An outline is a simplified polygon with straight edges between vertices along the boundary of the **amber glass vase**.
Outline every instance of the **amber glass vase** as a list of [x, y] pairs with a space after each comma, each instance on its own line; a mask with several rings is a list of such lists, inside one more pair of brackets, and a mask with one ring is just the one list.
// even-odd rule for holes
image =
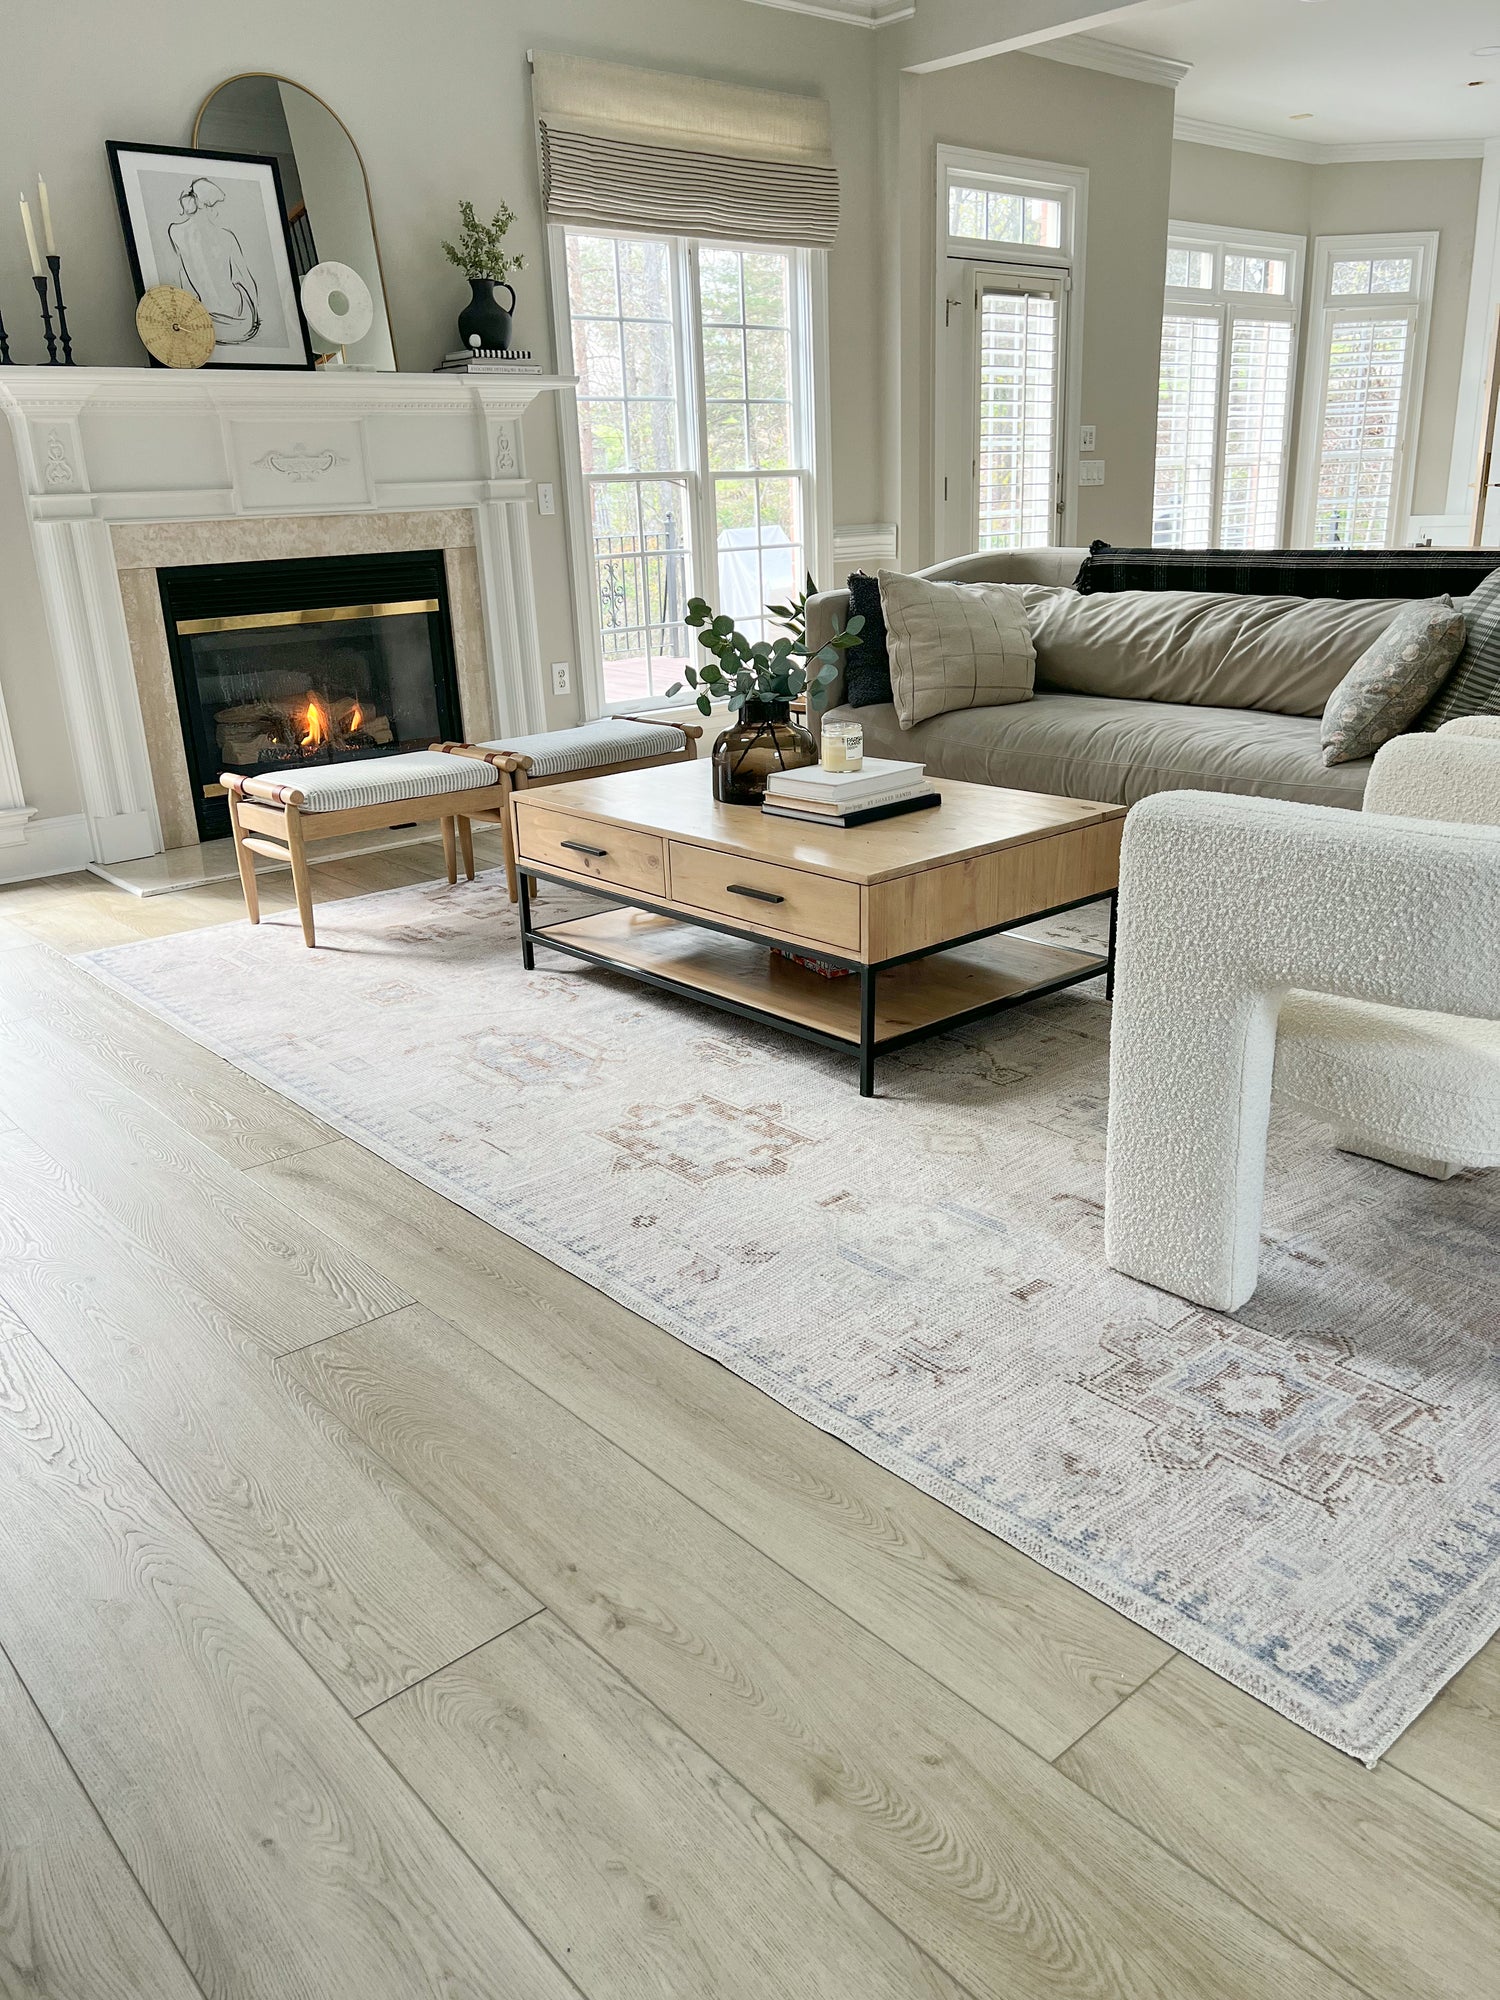
[[767, 777], [772, 773], [815, 765], [819, 759], [816, 743], [808, 730], [791, 721], [788, 700], [751, 696], [746, 699], [736, 722], [717, 737], [713, 751], [713, 786], [715, 798], [722, 802], [758, 806], [763, 802]]

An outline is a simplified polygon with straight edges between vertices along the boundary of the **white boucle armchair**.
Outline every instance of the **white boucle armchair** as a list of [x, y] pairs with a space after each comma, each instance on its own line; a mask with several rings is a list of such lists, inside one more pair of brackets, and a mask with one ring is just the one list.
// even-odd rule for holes
[[1122, 860], [1107, 1156], [1106, 1257], [1117, 1270], [1216, 1310], [1235, 1311], [1256, 1289], [1268, 1117], [1273, 1088], [1335, 1126], [1335, 1142], [1345, 1149], [1439, 1177], [1500, 1162], [1500, 723], [1486, 718], [1395, 739], [1376, 755], [1362, 813], [1262, 799], [1184, 792], [1155, 795], [1135, 807], [1127, 822]]

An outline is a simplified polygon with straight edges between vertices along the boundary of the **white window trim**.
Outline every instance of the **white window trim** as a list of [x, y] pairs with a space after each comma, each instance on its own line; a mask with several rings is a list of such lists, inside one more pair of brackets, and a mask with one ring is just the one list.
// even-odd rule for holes
[[[726, 242], [726, 249], [788, 249], [793, 271], [792, 338], [796, 354], [794, 376], [808, 391], [795, 401], [799, 453], [803, 461], [805, 560], [813, 575], [821, 579], [833, 545], [832, 525], [827, 252], [819, 249]], [[587, 479], [583, 471], [577, 390], [571, 387], [557, 398], [569, 581], [572, 594], [584, 718], [685, 707], [685, 698], [657, 696], [611, 702], [605, 695], [603, 642], [594, 569]], [[717, 591], [716, 552], [710, 535], [712, 474], [707, 470], [706, 411], [698, 341], [688, 340], [678, 362], [681, 436], [692, 441], [686, 473], [692, 528], [694, 588], [713, 599]], [[708, 239], [663, 236], [661, 232], [602, 228], [588, 233], [670, 243], [677, 312], [684, 328], [697, 324], [697, 244]], [[546, 245], [554, 351], [570, 373], [573, 348], [564, 224], [548, 223]]]
[[[935, 201], [934, 366], [930, 417], [932, 440], [932, 542], [937, 556], [969, 554], [972, 550], [945, 548], [945, 480], [955, 472], [948, 464], [948, 328], [953, 264], [988, 266], [1000, 272], [1025, 268], [1062, 274], [1066, 288], [1063, 367], [1059, 401], [1057, 451], [1059, 512], [1056, 516], [1055, 546], [1069, 546], [1076, 539], [1078, 443], [1082, 404], [1084, 300], [1089, 170], [1078, 166], [938, 144], [935, 150]], [[1059, 249], [951, 237], [948, 224], [950, 182], [978, 179], [1065, 197], [1063, 243]]]
[[[1331, 316], [1353, 312], [1375, 317], [1406, 307], [1414, 327], [1403, 388], [1400, 446], [1385, 547], [1399, 546], [1408, 534], [1419, 428], [1422, 408], [1439, 231], [1322, 236], [1314, 239], [1308, 295], [1309, 304], [1303, 403], [1298, 442], [1295, 530], [1299, 546], [1313, 546], [1318, 476], [1327, 376], [1325, 360]], [[1332, 263], [1350, 257], [1409, 255], [1416, 257], [1416, 288], [1409, 294], [1348, 295], [1335, 300], [1330, 293]]]
[[[1307, 239], [1300, 235], [1171, 221], [1168, 226], [1168, 249], [1184, 247], [1208, 252], [1214, 256], [1215, 284], [1208, 288], [1165, 285], [1163, 318], [1174, 307], [1218, 318], [1220, 327], [1219, 372], [1215, 418], [1215, 446], [1210, 543], [1218, 544], [1221, 528], [1223, 458], [1226, 438], [1229, 381], [1227, 332], [1231, 318], [1267, 318], [1291, 324], [1292, 332], [1283, 452], [1279, 533], [1284, 539], [1293, 511], [1293, 451], [1296, 429]], [[1287, 290], [1282, 295], [1227, 291], [1222, 285], [1223, 257], [1233, 255], [1269, 255], [1284, 257], [1288, 265]]]

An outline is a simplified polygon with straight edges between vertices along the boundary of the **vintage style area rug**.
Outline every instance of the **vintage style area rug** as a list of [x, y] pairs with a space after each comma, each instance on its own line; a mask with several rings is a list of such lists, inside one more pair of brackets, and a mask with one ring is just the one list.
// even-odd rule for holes
[[92, 954], [94, 973], [332, 1126], [637, 1311], [1340, 1748], [1372, 1762], [1500, 1623], [1500, 1173], [1435, 1184], [1338, 1154], [1310, 1122], [1277, 1117], [1260, 1292], [1238, 1319], [1196, 1309], [1109, 1271], [1100, 1246], [1109, 1010], [1085, 988], [885, 1060], [874, 1101], [857, 1097], [853, 1061], [547, 954], [525, 975], [500, 880], [418, 887], [319, 907], [319, 950], [306, 952], [291, 917], [176, 936]]

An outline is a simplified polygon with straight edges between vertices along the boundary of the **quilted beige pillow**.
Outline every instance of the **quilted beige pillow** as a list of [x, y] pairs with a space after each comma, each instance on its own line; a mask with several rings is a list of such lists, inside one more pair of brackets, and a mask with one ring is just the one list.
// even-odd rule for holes
[[1013, 703], [1032, 699], [1036, 655], [1020, 587], [986, 583], [943, 583], [882, 569], [878, 578], [887, 638], [893, 699], [900, 727], [907, 728], [948, 711]]

